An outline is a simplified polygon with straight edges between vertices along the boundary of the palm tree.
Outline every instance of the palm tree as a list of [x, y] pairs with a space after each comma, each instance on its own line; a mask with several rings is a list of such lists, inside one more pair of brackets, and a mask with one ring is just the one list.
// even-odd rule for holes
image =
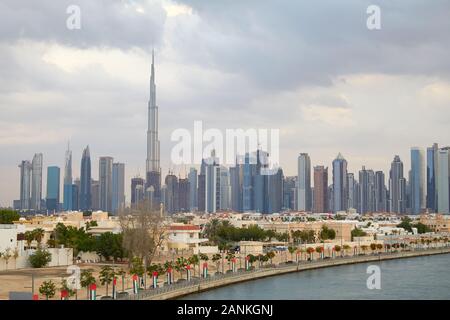
[[27, 243], [27, 249], [30, 249], [32, 241], [35, 240], [35, 234], [31, 231], [27, 231], [24, 233], [24, 237]]
[[310, 255], [310, 259], [312, 262], [313, 258], [313, 254], [315, 251], [316, 250], [312, 247], [308, 247], [306, 250], [306, 252]]
[[350, 245], [346, 244], [344, 244], [343, 247], [343, 249], [346, 256], [348, 254], [348, 250], [352, 249], [351, 248]]
[[212, 260], [216, 265], [216, 272], [218, 272], [220, 267], [221, 258], [222, 258], [221, 254], [217, 253], [212, 256]]
[[365, 252], [368, 248], [368, 246], [366, 245], [361, 245], [361, 250], [362, 248], [364, 255], [365, 253]]
[[341, 246], [337, 245], [334, 246], [334, 250], [338, 255], [339, 253], [340, 251], [341, 253], [341, 248], [342, 250]]
[[267, 256], [270, 260], [270, 264], [273, 265], [273, 259], [276, 255], [274, 251], [270, 251], [268, 252], [267, 252], [266, 256], [267, 254]]
[[115, 276], [115, 272], [114, 269], [109, 266], [103, 266], [101, 269], [99, 276], [100, 282], [102, 285], [106, 285], [106, 296], [108, 296], [108, 291], [109, 285], [113, 280]]
[[183, 272], [186, 266], [188, 265], [188, 260], [183, 257], [178, 257], [175, 264], [175, 270], [179, 272], [180, 274], [180, 279], [184, 278], [183, 277]]
[[36, 240], [38, 244], [38, 247], [40, 247], [42, 240], [44, 236], [45, 231], [41, 228], [38, 228], [32, 231], [32, 232], [34, 236], [34, 240]]
[[379, 242], [376, 246], [379, 254], [381, 252], [379, 251], [383, 249], [383, 245], [380, 243]]
[[316, 247], [315, 251], [320, 254], [321, 258], [323, 259], [323, 254], [324, 248], [321, 246], [317, 247]]
[[291, 255], [291, 261], [293, 261], [293, 255], [296, 251], [296, 248], [291, 246], [290, 247], [289, 245], [288, 250]]
[[192, 264], [194, 267], [194, 278], [195, 276], [195, 266], [198, 265], [199, 267], [199, 274], [201, 274], [200, 267], [200, 260], [198, 255], [196, 254], [195, 254], [188, 259], [191, 265]]

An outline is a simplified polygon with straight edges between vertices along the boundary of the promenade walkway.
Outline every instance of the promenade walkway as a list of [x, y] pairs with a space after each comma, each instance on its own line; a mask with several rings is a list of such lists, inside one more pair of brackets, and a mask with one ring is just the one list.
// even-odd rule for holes
[[292, 272], [343, 265], [350, 264], [372, 262], [394, 259], [407, 258], [421, 256], [450, 253], [450, 247], [440, 247], [442, 248], [424, 249], [417, 249], [409, 251], [393, 252], [389, 252], [352, 256], [339, 257], [324, 259], [320, 259], [313, 261], [302, 261], [262, 267], [263, 268], [246, 271], [241, 270], [224, 274], [215, 274], [206, 278], [194, 279], [190, 281], [184, 281], [154, 289], [141, 290], [138, 294], [131, 293], [127, 296], [119, 298], [119, 300], [143, 300], [159, 300], [174, 299], [183, 296], [241, 282], [253, 280]]

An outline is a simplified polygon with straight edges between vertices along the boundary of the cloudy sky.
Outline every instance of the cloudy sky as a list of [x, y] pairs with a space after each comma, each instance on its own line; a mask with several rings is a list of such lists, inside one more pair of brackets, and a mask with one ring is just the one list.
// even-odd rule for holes
[[[170, 167], [171, 132], [178, 128], [192, 129], [194, 120], [202, 120], [205, 128], [279, 128], [281, 142], [280, 159], [286, 175], [295, 175], [296, 157], [299, 152], [309, 152], [314, 165], [323, 164], [329, 166], [339, 151], [348, 160], [350, 171], [357, 172], [362, 165], [386, 172], [394, 155], [399, 154], [408, 169], [410, 146], [426, 147], [434, 142], [444, 145], [450, 144], [450, 2], [446, 0], [421, 1], [375, 0], [344, 1], [242, 0], [215, 1], [199, 0], [172, 1], [56, 0], [27, 1], [3, 0], [0, 4], [0, 205], [11, 205], [19, 196], [19, 162], [41, 151], [44, 155], [44, 165], [64, 165], [64, 153], [69, 139], [73, 151], [74, 177], [78, 177], [82, 150], [89, 143], [93, 162], [93, 177], [98, 178], [98, 157], [108, 155], [126, 164], [128, 201], [130, 177], [145, 171], [147, 110], [151, 48], [155, 48], [156, 60], [157, 102], [160, 114], [161, 161], [164, 175]], [[381, 7], [381, 30], [368, 30], [366, 8], [372, 4]], [[74, 4], [81, 8], [81, 30], [66, 28], [67, 7]], [[176, 167], [174, 172], [184, 175], [184, 167]]]

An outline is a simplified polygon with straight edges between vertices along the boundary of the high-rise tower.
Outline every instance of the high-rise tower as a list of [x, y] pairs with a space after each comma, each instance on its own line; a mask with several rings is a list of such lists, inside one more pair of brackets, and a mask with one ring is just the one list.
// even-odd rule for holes
[[70, 149], [70, 146], [68, 144], [68, 148], [65, 155], [65, 165], [64, 176], [63, 195], [64, 197], [63, 208], [65, 211], [69, 211], [73, 209], [72, 198], [72, 153]]
[[80, 207], [81, 210], [88, 210], [92, 209], [91, 181], [91, 168], [90, 151], [88, 145], [83, 152], [81, 163], [80, 187], [79, 193]]
[[155, 81], [154, 58], [154, 52], [152, 52], [151, 76], [150, 79], [150, 98], [148, 104], [148, 120], [147, 143], [146, 177], [146, 190], [153, 186], [154, 190], [153, 196], [156, 198], [151, 202], [159, 205], [160, 199], [161, 174], [160, 173], [160, 143], [158, 137], [158, 108], [156, 104], [156, 88]]

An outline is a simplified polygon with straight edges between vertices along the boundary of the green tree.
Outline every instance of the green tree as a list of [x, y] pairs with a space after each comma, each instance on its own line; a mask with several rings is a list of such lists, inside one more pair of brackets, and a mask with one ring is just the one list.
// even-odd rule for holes
[[331, 229], [324, 225], [323, 225], [320, 233], [319, 236], [322, 241], [327, 240], [334, 240], [336, 235], [335, 230]]
[[54, 282], [50, 280], [48, 281], [44, 281], [39, 288], [39, 293], [45, 296], [47, 300], [55, 296], [56, 290], [56, 286]]
[[362, 237], [367, 235], [368, 234], [361, 229], [357, 228], [356, 228], [351, 231], [351, 237], [353, 242], [354, 237]]
[[64, 278], [61, 282], [60, 290], [62, 291], [66, 291], [68, 295], [68, 297], [70, 297], [74, 296], [76, 292], [68, 286], [66, 278], [65, 280]]
[[99, 274], [99, 279], [101, 284], [106, 286], [106, 296], [108, 296], [108, 290], [110, 283], [114, 280], [115, 274], [115, 273], [114, 269], [109, 266], [103, 266]]
[[89, 300], [89, 289], [91, 284], [95, 284], [96, 282], [96, 280], [94, 276], [93, 275], [91, 270], [83, 270], [81, 271], [80, 280], [80, 286], [87, 289], [87, 297]]
[[289, 239], [289, 234], [286, 232], [282, 233], [278, 233], [277, 232], [276, 237], [278, 241], [287, 242]]
[[41, 248], [38, 248], [35, 253], [29, 256], [29, 261], [32, 267], [35, 268], [41, 268], [46, 266], [51, 260], [51, 253], [46, 250], [42, 250]]
[[111, 232], [107, 232], [101, 234], [96, 241], [96, 250], [97, 254], [103, 257], [107, 260], [113, 259], [114, 261], [118, 259], [122, 259], [124, 256], [124, 251], [122, 245], [122, 234], [114, 234]]
[[402, 228], [409, 232], [413, 232], [412, 231], [411, 219], [408, 217], [404, 217], [401, 223], [397, 225], [397, 227]]
[[20, 214], [13, 210], [9, 209], [0, 209], [0, 224], [13, 224], [14, 221], [18, 221], [20, 217]]
[[420, 222], [419, 222], [413, 226], [417, 228], [417, 232], [420, 234], [427, 233], [432, 231], [428, 226]]

